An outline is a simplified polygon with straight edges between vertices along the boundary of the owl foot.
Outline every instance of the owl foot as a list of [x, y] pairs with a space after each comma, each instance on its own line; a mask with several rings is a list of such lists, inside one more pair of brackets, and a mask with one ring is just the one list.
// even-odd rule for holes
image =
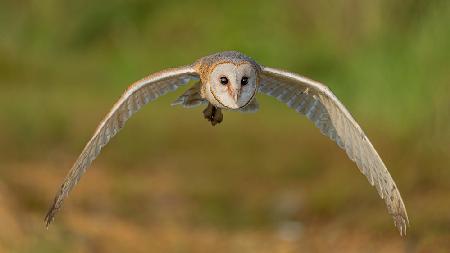
[[221, 123], [223, 119], [223, 115], [220, 108], [217, 108], [211, 104], [208, 104], [208, 106], [203, 112], [204, 117], [209, 121], [211, 122], [212, 126], [214, 126], [219, 123]]

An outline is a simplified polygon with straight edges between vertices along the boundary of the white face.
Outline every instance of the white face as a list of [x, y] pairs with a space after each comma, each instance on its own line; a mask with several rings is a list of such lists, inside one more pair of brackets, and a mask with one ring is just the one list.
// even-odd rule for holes
[[218, 100], [220, 104], [227, 108], [234, 109], [240, 108], [248, 104], [256, 92], [257, 86], [257, 77], [256, 70], [248, 63], [237, 65], [230, 63], [225, 63], [221, 64], [218, 64], [211, 73], [209, 77], [209, 81], [211, 92], [216, 100]]

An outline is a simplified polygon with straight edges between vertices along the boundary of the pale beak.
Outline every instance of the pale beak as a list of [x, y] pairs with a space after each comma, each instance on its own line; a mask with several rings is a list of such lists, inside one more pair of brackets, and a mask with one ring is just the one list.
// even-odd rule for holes
[[238, 88], [236, 89], [232, 87], [228, 89], [229, 96], [230, 95], [233, 99], [236, 104], [240, 96], [240, 89]]
[[233, 98], [236, 103], [237, 103], [238, 99], [239, 99], [240, 91], [241, 90], [235, 90], [235, 92], [233, 94]]

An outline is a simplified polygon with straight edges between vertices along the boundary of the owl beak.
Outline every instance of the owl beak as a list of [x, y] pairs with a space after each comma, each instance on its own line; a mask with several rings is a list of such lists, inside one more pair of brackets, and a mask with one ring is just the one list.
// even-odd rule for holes
[[238, 88], [230, 87], [228, 90], [229, 95], [233, 98], [233, 99], [236, 104], [240, 96], [240, 89]]
[[234, 95], [233, 93], [233, 98], [236, 103], [237, 103], [238, 99], [239, 99], [240, 91], [239, 90], [235, 90]]

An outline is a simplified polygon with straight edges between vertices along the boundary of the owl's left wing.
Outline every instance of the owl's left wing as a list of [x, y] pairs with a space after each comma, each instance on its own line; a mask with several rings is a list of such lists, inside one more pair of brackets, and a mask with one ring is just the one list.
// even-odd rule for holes
[[95, 158], [98, 156], [101, 150], [117, 133], [131, 116], [149, 102], [175, 89], [193, 79], [198, 79], [198, 75], [193, 67], [187, 66], [177, 68], [169, 69], [152, 74], [132, 84], [125, 92], [98, 126], [94, 134], [86, 145], [66, 177], [52, 205], [45, 218], [45, 222], [47, 226], [52, 222], [56, 213], [60, 209], [65, 198], [76, 184]]
[[401, 235], [406, 234], [406, 227], [409, 223], [407, 213], [403, 201], [395, 183], [382, 160], [363, 131], [345, 107], [327, 87], [322, 84], [296, 74], [290, 72], [262, 66], [262, 68], [259, 91], [276, 98], [298, 112], [303, 114], [309, 119], [314, 122], [315, 126], [319, 128], [322, 133], [338, 144], [338, 146], [345, 150], [349, 158], [355, 162], [360, 170], [368, 179], [371, 184], [375, 186], [382, 199], [384, 199], [387, 206], [388, 212], [392, 215], [395, 225], [399, 230]]

